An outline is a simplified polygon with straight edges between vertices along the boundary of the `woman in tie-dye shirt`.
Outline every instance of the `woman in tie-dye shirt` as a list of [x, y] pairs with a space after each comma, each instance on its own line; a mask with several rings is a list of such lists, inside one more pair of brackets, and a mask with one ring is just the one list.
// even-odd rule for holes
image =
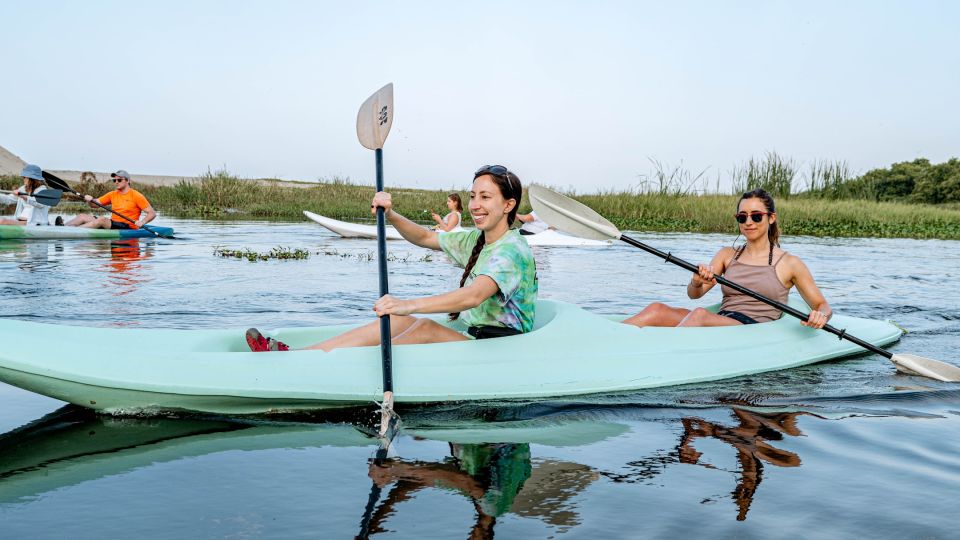
[[[517, 231], [509, 228], [515, 220], [522, 193], [520, 179], [504, 166], [484, 166], [476, 172], [470, 194], [469, 210], [477, 230], [441, 233], [423, 228], [393, 211], [390, 194], [381, 192], [374, 196], [372, 208], [383, 207], [388, 221], [410, 242], [423, 247], [445, 251], [456, 264], [465, 268], [458, 289], [438, 295], [404, 300], [388, 295], [381, 297], [372, 307], [378, 316], [390, 315], [393, 344], [431, 343], [502, 337], [528, 332], [533, 328], [537, 290], [536, 269], [532, 251]], [[378, 345], [380, 341], [380, 322], [375, 321], [306, 348], [329, 351], [337, 348]], [[288, 350], [284, 343], [262, 336], [255, 328], [247, 331], [247, 341], [251, 349], [258, 352]], [[468, 328], [463, 333], [431, 319], [412, 317], [416, 314], [449, 313], [450, 319], [461, 318]]]

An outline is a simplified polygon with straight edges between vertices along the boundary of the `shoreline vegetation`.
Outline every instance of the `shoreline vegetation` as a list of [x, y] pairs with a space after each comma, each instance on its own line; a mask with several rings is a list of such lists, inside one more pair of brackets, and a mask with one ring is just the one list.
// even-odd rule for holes
[[[814, 162], [805, 169], [773, 152], [760, 159], [752, 159], [728, 172], [734, 193], [718, 193], [721, 175], [694, 174], [680, 167], [669, 168], [654, 160], [652, 173], [641, 176], [639, 185], [633, 189], [585, 194], [564, 191], [605, 216], [621, 230], [656, 232], [737, 233], [732, 217], [740, 192], [762, 187], [776, 197], [784, 235], [803, 235], [827, 237], [875, 237], [960, 240], [960, 160], [954, 159], [936, 166], [923, 159], [895, 164], [887, 169], [877, 169], [854, 178], [844, 162]], [[135, 185], [161, 213], [177, 217], [220, 220], [239, 219], [287, 221], [303, 221], [302, 209], [345, 221], [372, 222], [368, 204], [375, 188], [337, 177], [301, 188], [240, 179], [225, 171], [208, 172], [197, 181], [168, 186]], [[429, 211], [444, 213], [447, 190], [431, 190], [394, 187], [389, 190], [402, 214], [418, 223], [430, 224]], [[114, 188], [112, 184], [88, 182], [74, 184], [77, 192], [100, 195]], [[0, 188], [11, 189], [20, 184], [17, 177], [0, 177]], [[69, 203], [66, 196], [60, 206], [68, 212], [85, 211], [80, 203]], [[520, 212], [531, 210], [525, 194]], [[463, 215], [465, 226], [472, 226], [468, 212]]]

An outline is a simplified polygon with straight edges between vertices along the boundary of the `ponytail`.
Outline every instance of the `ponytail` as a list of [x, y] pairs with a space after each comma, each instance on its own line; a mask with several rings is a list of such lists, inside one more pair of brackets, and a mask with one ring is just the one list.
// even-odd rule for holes
[[[482, 250], [485, 245], [485, 235], [481, 231], [479, 236], [468, 260], [461, 278], [459, 287], [463, 287]], [[453, 321], [458, 319], [460, 315], [459, 311], [454, 313], [449, 313], [449, 320]]]

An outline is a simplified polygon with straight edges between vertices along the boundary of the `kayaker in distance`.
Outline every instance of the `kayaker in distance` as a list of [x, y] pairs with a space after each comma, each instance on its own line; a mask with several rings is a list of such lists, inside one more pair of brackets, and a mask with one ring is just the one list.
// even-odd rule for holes
[[32, 164], [27, 164], [20, 173], [24, 183], [21, 187], [14, 190], [12, 195], [0, 194], [0, 199], [8, 203], [17, 205], [14, 214], [14, 219], [0, 218], [0, 225], [48, 225], [48, 217], [49, 207], [36, 201], [35, 194], [46, 189], [40, 167]]
[[432, 212], [431, 217], [437, 224], [433, 229], [437, 231], [448, 232], [462, 230], [461, 217], [463, 209], [460, 196], [456, 193], [452, 193], [448, 195], [446, 202], [449, 212], [442, 218], [437, 214]]
[[[739, 248], [723, 247], [713, 258], [710, 264], [701, 264], [687, 287], [688, 298], [701, 299], [716, 283], [715, 274], [722, 275], [735, 283], [786, 304], [790, 289], [795, 286], [804, 300], [812, 309], [807, 320], [800, 323], [806, 326], [819, 329], [825, 325], [832, 315], [832, 310], [817, 286], [809, 270], [801, 259], [779, 248], [779, 231], [773, 198], [765, 190], [757, 189], [743, 194], [738, 203], [736, 216], [740, 232], [746, 239], [746, 243]], [[691, 310], [669, 306], [658, 302], [649, 305], [639, 313], [622, 322], [638, 326], [726, 326], [767, 322], [778, 319], [783, 313], [775, 308], [730, 288], [722, 286], [722, 305], [716, 314], [701, 307]]]
[[[404, 300], [385, 294], [372, 307], [378, 316], [390, 315], [393, 344], [436, 343], [502, 337], [529, 332], [533, 327], [538, 286], [534, 258], [531, 250], [519, 233], [511, 229], [522, 194], [521, 182], [517, 176], [501, 165], [487, 165], [476, 171], [470, 193], [469, 209], [477, 229], [440, 234], [422, 227], [393, 211], [390, 193], [376, 193], [371, 208], [383, 207], [386, 217], [407, 241], [422, 247], [444, 251], [457, 265], [465, 267], [458, 289], [440, 295]], [[344, 347], [372, 346], [380, 344], [380, 328], [378, 320], [306, 348], [328, 351]], [[263, 336], [254, 327], [245, 334], [248, 344], [254, 352], [289, 350], [287, 344]], [[414, 313], [448, 313], [451, 320], [462, 318], [469, 329], [462, 333], [429, 319], [412, 317]]]
[[[123, 169], [111, 174], [112, 179], [116, 185], [116, 189], [96, 199], [100, 204], [105, 206], [109, 205], [113, 211], [125, 216], [135, 223], [126, 220], [112, 213], [108, 216], [94, 216], [90, 214], [80, 214], [64, 225], [88, 228], [111, 229], [139, 229], [156, 217], [156, 213], [145, 197], [139, 192], [130, 187], [130, 175]], [[92, 202], [94, 198], [85, 194], [84, 199], [92, 209], [101, 209]]]
[[550, 225], [540, 219], [532, 210], [529, 214], [518, 214], [517, 219], [522, 222], [522, 224], [519, 231], [521, 235], [534, 235], [545, 231], [551, 228]]

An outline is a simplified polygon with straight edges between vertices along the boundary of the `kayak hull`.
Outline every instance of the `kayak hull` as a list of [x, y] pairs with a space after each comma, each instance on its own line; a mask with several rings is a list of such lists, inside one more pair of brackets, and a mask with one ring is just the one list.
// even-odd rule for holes
[[[142, 229], [95, 229], [76, 227], [0, 225], [0, 239], [99, 239], [116, 240], [134, 238], [144, 238], [155, 237], [149, 231]], [[169, 237], [173, 235], [173, 229], [168, 227], [156, 227], [152, 226], [149, 228], [160, 236]]]
[[[119, 329], [61, 326], [12, 320], [0, 321], [0, 340], [7, 345], [0, 352], [0, 380], [22, 388], [88, 408], [125, 415], [170, 409], [232, 414], [255, 414], [367, 405], [383, 397], [379, 347], [341, 349], [328, 353], [317, 351], [253, 353], [247, 349], [242, 329], [220, 330]], [[806, 328], [791, 318], [758, 325], [715, 328], [635, 328], [562, 302], [538, 301], [535, 331], [522, 335], [479, 341], [397, 346], [392, 350], [397, 403], [430, 403], [472, 400], [532, 399], [618, 392], [709, 381], [799, 366], [864, 352], [860, 348], [827, 333]], [[879, 347], [898, 340], [902, 332], [892, 323], [837, 315], [830, 323]], [[268, 333], [296, 347], [307, 345], [346, 331], [356, 325], [341, 325], [316, 328], [281, 329]]]
[[[580, 238], [553, 230], [549, 230], [537, 234], [524, 236], [529, 246], [556, 247], [593, 247], [610, 246], [612, 242]], [[376, 226], [345, 222], [323, 216], [307, 211], [302, 211], [306, 217], [335, 233], [345, 238], [354, 238], [377, 239]], [[386, 240], [403, 240], [403, 238], [394, 227], [386, 226]]]

